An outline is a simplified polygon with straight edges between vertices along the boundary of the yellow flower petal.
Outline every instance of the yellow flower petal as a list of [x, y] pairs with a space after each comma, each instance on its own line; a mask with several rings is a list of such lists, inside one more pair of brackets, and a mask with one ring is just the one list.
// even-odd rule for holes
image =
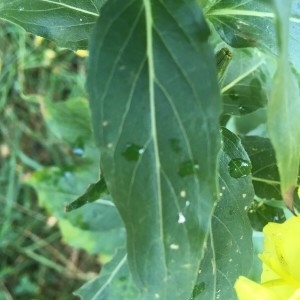
[[[275, 279], [276, 277], [272, 270], [280, 277], [285, 277], [285, 279], [290, 281], [290, 283], [300, 286], [300, 246], [300, 217], [293, 217], [282, 224], [269, 223], [263, 230], [265, 235], [264, 252], [261, 257], [267, 266], [263, 267], [262, 282]], [[272, 261], [272, 267], [267, 261]]]
[[280, 298], [273, 292], [273, 291], [263, 286], [252, 281], [245, 277], [241, 276], [237, 279], [237, 280], [234, 286], [235, 289], [239, 300], [254, 300], [252, 299], [259, 300], [284, 300]]

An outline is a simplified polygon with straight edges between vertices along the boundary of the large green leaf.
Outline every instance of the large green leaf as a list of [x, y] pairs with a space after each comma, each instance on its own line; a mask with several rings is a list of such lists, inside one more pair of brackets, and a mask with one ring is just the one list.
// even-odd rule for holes
[[207, 42], [209, 31], [199, 8], [195, 1], [183, 1], [133, 0], [129, 2], [117, 0], [111, 0], [104, 6], [101, 17], [97, 23], [91, 42], [88, 84], [94, 129], [101, 151], [101, 165], [108, 188], [126, 226], [127, 238], [128, 262], [135, 281], [144, 294], [142, 299], [184, 299], [189, 296], [195, 281], [210, 227], [210, 221], [217, 194], [217, 158], [220, 146], [220, 135], [218, 127], [218, 120], [220, 112], [220, 103], [214, 57], [213, 52]]
[[22, 27], [27, 31], [46, 38], [55, 41], [62, 46], [76, 49], [81, 48], [86, 48], [89, 34], [99, 15], [99, 10], [106, 1], [107, 0], [45, 0], [16, 0], [12, 1], [8, 0], [1, 0], [0, 7], [0, 17], [16, 24]]
[[247, 209], [254, 197], [254, 193], [249, 170], [240, 177], [232, 177], [230, 170], [231, 161], [235, 159], [242, 159], [244, 163], [249, 162], [249, 158], [242, 146], [240, 139], [228, 130], [224, 128], [222, 132], [223, 138], [223, 150], [220, 157], [219, 182], [220, 198], [213, 216], [211, 233], [210, 238], [207, 244], [207, 249], [199, 270], [198, 280], [193, 292], [191, 299], [219, 299], [224, 300], [236, 298], [235, 292], [233, 288], [236, 278], [241, 275], [247, 275], [251, 267], [253, 255], [252, 242], [252, 230], [247, 215]]
[[[255, 0], [232, 0], [224, 1], [220, 0], [210, 7], [210, 8], [206, 15], [213, 24], [222, 38], [233, 47], [252, 47], [254, 46], [263, 48], [275, 54], [278, 54], [278, 48], [274, 24], [275, 15], [271, 7], [267, 3], [267, 1]], [[289, 43], [291, 48], [290, 59], [293, 64], [300, 70], [300, 58], [299, 54], [300, 50], [300, 0], [295, 0], [293, 3], [292, 14], [290, 21]], [[282, 5], [286, 5], [286, 1], [282, 1]]]
[[274, 83], [271, 98], [268, 107], [268, 114], [267, 125], [270, 138], [275, 150], [281, 181], [281, 193], [286, 204], [292, 211], [293, 207], [293, 193], [297, 183], [300, 152], [300, 91], [298, 83], [295, 75], [292, 71], [289, 62], [289, 55], [296, 50], [292, 48], [289, 53], [288, 42], [289, 22], [291, 0], [283, 2], [275, 0], [274, 4], [277, 15], [277, 32], [279, 44], [280, 54], [278, 58], [278, 67], [274, 79]]

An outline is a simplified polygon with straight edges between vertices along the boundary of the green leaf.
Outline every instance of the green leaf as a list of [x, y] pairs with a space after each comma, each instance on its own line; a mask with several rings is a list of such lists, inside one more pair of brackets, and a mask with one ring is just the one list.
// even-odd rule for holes
[[107, 186], [103, 177], [101, 177], [96, 183], [89, 185], [88, 189], [84, 192], [84, 194], [79, 197], [75, 200], [65, 206], [65, 211], [68, 212], [73, 211], [71, 210], [77, 209], [88, 203], [89, 203], [93, 202], [97, 200], [104, 194], [108, 194]]
[[269, 206], [267, 201], [258, 201], [254, 200], [251, 205], [248, 211], [248, 216], [251, 223], [253, 229], [257, 231], [262, 231], [265, 225], [266, 225], [270, 222], [283, 223], [286, 219], [284, 212], [282, 208], [276, 207], [270, 205]]
[[130, 2], [111, 0], [104, 6], [101, 17], [97, 23], [91, 40], [90, 65], [88, 84], [94, 129], [101, 151], [101, 165], [108, 188], [125, 224], [127, 235], [128, 262], [134, 279], [143, 294], [143, 299], [171, 299], [186, 299], [193, 288], [209, 231], [211, 217], [217, 195], [217, 158], [220, 146], [220, 135], [218, 125], [220, 110], [220, 103], [214, 55], [207, 42], [209, 31], [199, 8], [195, 1], [182, 1], [134, 0]]
[[55, 0], [51, 1], [37, 0], [16, 0], [12, 1], [8, 0], [2, 0], [0, 4], [0, 18], [5, 19], [22, 27], [27, 31], [51, 40], [53, 40], [61, 46], [76, 49], [83, 49], [87, 48], [87, 42], [90, 32], [98, 17], [100, 9], [107, 0]]
[[281, 181], [281, 192], [286, 205], [289, 209], [293, 210], [293, 193], [297, 183], [298, 172], [300, 153], [300, 128], [299, 124], [300, 116], [300, 89], [296, 78], [290, 67], [289, 60], [288, 38], [290, 10], [291, 1], [286, 1], [283, 3], [280, 1], [275, 1], [275, 8], [277, 15], [277, 34], [279, 43], [280, 53], [278, 60], [278, 67], [274, 79], [273, 89], [270, 101], [268, 107], [268, 114], [267, 125], [270, 138], [275, 150]]
[[59, 102], [45, 101], [41, 102], [42, 113], [45, 120], [50, 131], [58, 138], [70, 144], [70, 145], [74, 145], [86, 142], [91, 141], [93, 137], [91, 125], [91, 120], [88, 102], [86, 99], [78, 98], [72, 98], [68, 100], [63, 102]]
[[221, 85], [221, 89], [223, 100], [223, 113], [233, 115], [241, 115], [248, 114], [262, 107], [266, 107], [271, 90], [272, 76], [274, 72], [274, 65], [273, 61], [255, 49], [234, 49], [232, 52], [232, 60], [229, 65]]
[[[276, 40], [276, 36], [274, 24], [275, 15], [270, 6], [263, 1], [257, 0], [247, 1], [249, 0], [229, 0], [227, 1], [217, 1], [209, 10], [206, 14], [206, 16], [212, 23], [224, 41], [228, 44], [235, 48], [246, 47], [259, 47], [278, 55], [278, 46]], [[290, 59], [297, 69], [300, 69], [300, 56], [298, 55], [300, 51], [300, 38], [299, 34], [300, 30], [300, 9], [299, 0], [293, 1], [292, 14], [290, 20], [290, 31], [288, 36], [291, 50]], [[286, 5], [286, 2], [282, 2], [282, 5]]]
[[236, 299], [236, 295], [233, 287], [238, 276], [243, 275], [247, 275], [251, 267], [253, 255], [252, 242], [252, 230], [247, 215], [247, 210], [249, 205], [253, 199], [254, 193], [250, 175], [237, 178], [230, 176], [229, 164], [232, 160], [238, 158], [249, 161], [249, 157], [243, 148], [240, 139], [228, 130], [224, 128], [222, 132], [223, 138], [223, 150], [220, 157], [219, 180], [220, 199], [218, 203], [212, 219], [212, 227], [210, 236], [204, 258], [201, 264], [197, 281], [192, 295], [191, 300], [205, 299]]
[[134, 285], [132, 278], [129, 271], [125, 249], [119, 249], [112, 261], [105, 265], [99, 276], [92, 280], [88, 282], [79, 289], [74, 294], [78, 296], [84, 300], [106, 300], [129, 299], [141, 299], [139, 293], [137, 289]]
[[275, 199], [280, 200], [282, 199], [280, 191], [280, 179], [278, 169], [276, 162], [275, 152], [270, 141], [270, 139], [257, 136], [246, 136], [242, 138], [242, 143], [250, 158], [252, 165], [252, 176], [255, 193], [258, 197], [268, 199]]
[[26, 180], [26, 183], [30, 185], [36, 190], [38, 197], [40, 206], [44, 208], [53, 216], [57, 219], [63, 237], [66, 242], [76, 248], [82, 248], [90, 252], [112, 255], [116, 247], [122, 246], [125, 241], [125, 235], [123, 223], [115, 207], [111, 201], [105, 200], [101, 200], [90, 204], [68, 214], [64, 213], [64, 206], [73, 199], [83, 193], [89, 182], [95, 181], [99, 173], [97, 164], [91, 164], [66, 169], [55, 167], [45, 168], [34, 173], [31, 177]]

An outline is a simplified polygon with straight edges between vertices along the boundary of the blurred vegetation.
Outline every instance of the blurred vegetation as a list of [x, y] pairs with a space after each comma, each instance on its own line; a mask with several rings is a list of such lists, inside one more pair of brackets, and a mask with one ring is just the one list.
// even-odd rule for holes
[[[70, 118], [74, 118], [72, 109], [82, 110], [88, 113], [85, 89], [86, 63], [85, 59], [77, 56], [71, 51], [58, 48], [51, 42], [30, 35], [14, 25], [0, 21], [0, 206], [0, 299], [76, 299], [71, 293], [87, 280], [92, 278], [100, 271], [99, 247], [92, 246], [84, 247], [86, 240], [74, 242], [77, 234], [83, 235], [83, 230], [75, 234], [73, 226], [80, 218], [82, 230], [83, 217], [77, 214], [73, 215], [73, 221], [69, 222], [63, 211], [64, 205], [85, 190], [87, 183], [98, 178], [97, 165], [93, 161], [93, 170], [89, 162], [88, 156], [99, 155], [97, 148], [91, 142], [91, 133], [88, 122], [82, 135], [88, 135], [89, 144], [86, 156], [82, 152], [86, 142], [80, 136], [66, 139], [68, 135], [72, 137]], [[69, 197], [63, 198], [57, 194], [51, 194], [51, 185], [55, 186], [71, 184]], [[79, 166], [85, 170], [78, 174], [79, 178], [71, 178], [72, 170]], [[46, 182], [49, 192], [39, 190], [41, 182]], [[74, 106], [68, 114], [68, 109], [71, 103], [81, 103]], [[76, 183], [80, 179], [81, 187]], [[43, 195], [48, 200], [43, 202]], [[52, 177], [51, 181], [44, 179]], [[67, 245], [66, 240], [73, 246]]]

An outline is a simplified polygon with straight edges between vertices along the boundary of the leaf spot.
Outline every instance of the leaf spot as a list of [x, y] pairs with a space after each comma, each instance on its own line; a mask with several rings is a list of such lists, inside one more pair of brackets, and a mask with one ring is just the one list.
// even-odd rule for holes
[[180, 193], [180, 197], [185, 198], [187, 194], [185, 190], [181, 190]]
[[178, 223], [181, 224], [185, 223], [186, 219], [184, 215], [183, 215], [181, 211], [178, 215]]
[[175, 244], [171, 244], [170, 247], [170, 249], [174, 250], [178, 250], [179, 249], [179, 245]]

